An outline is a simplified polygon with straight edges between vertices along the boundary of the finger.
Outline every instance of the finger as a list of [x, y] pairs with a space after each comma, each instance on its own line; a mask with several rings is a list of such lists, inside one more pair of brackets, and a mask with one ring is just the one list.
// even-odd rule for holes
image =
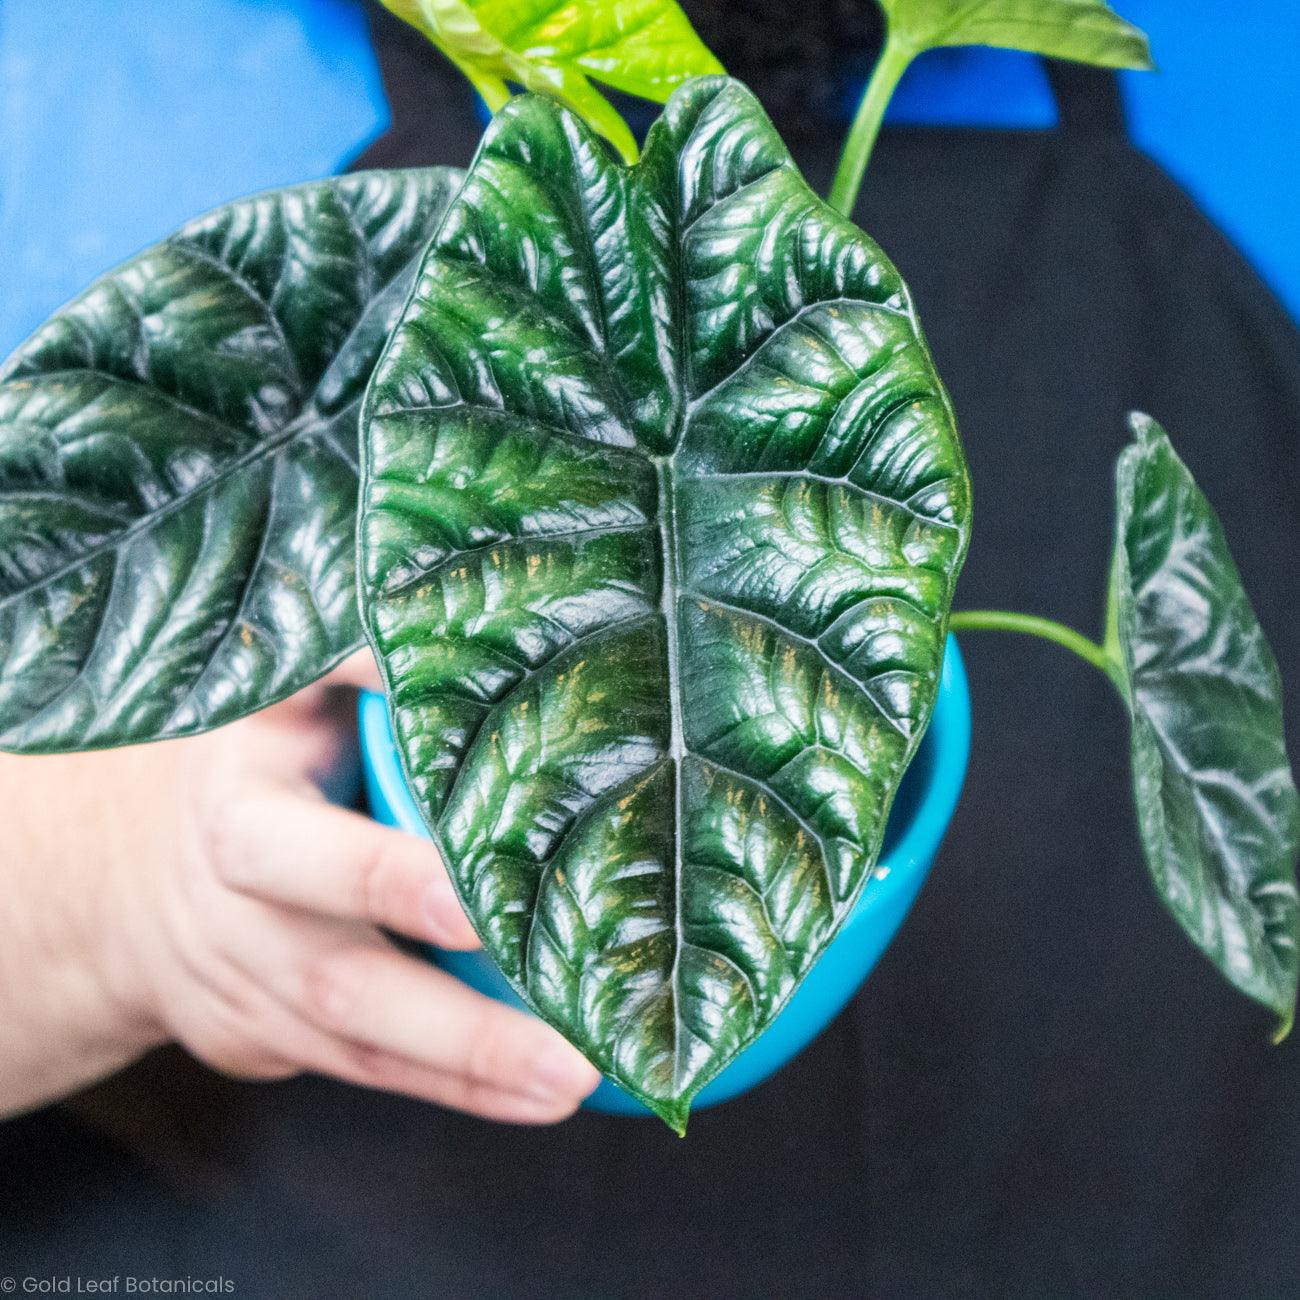
[[479, 994], [427, 962], [401, 954], [374, 930], [305, 912], [273, 911], [250, 901], [244, 923], [231, 928], [227, 959], [290, 1012], [330, 1035], [487, 1088], [549, 1101], [557, 1096], [576, 1103], [599, 1083], [599, 1073], [560, 1035], [534, 1017]]
[[547, 1101], [559, 1097], [576, 1103], [595, 1089], [600, 1076], [593, 1066], [555, 1031], [536, 1018], [478, 993], [441, 970], [396, 952], [390, 945], [351, 943], [314, 953], [301, 974], [300, 1003], [306, 1018], [328, 1032], [460, 1080], [469, 1088], [509, 1092]]
[[247, 777], [281, 785], [321, 781], [342, 768], [357, 763], [356, 706], [344, 693], [311, 688], [210, 735], [215, 745], [224, 743], [227, 765], [232, 777]]
[[343, 1045], [318, 1071], [354, 1084], [409, 1096], [495, 1121], [525, 1124], [544, 1124], [557, 1122], [572, 1115], [582, 1099], [569, 1093], [558, 1093], [544, 1098], [491, 1087], [463, 1077], [425, 1068], [399, 1057], [355, 1045]]
[[352, 686], [376, 690], [382, 689], [370, 650], [362, 650], [349, 657], [323, 678], [239, 724], [244, 731], [258, 731], [257, 745], [244, 752], [250, 768], [272, 774], [289, 772], [313, 775], [318, 781], [350, 758], [355, 761], [356, 739], [356, 702], [350, 690], [328, 689], [332, 686]]
[[[489, 1119], [519, 1123], [551, 1123], [572, 1115], [580, 1099], [565, 1093], [544, 1097], [506, 1091], [421, 1066], [415, 1062], [327, 1034], [254, 987], [249, 989], [245, 1013], [224, 1003], [207, 1009], [200, 1027], [180, 1035], [194, 1054], [225, 1075], [249, 1081], [270, 1082], [291, 1078], [305, 1071], [332, 1076], [357, 1085], [384, 1090], [443, 1105]], [[257, 1027], [251, 1032], [243, 1027], [251, 1023]]]
[[381, 681], [372, 651], [365, 647], [346, 658], [331, 671], [323, 680], [325, 684], [355, 687], [359, 689], [378, 691], [382, 690]]
[[480, 943], [462, 908], [438, 852], [431, 842], [291, 789], [270, 787], [231, 804], [224, 824], [211, 828], [213, 862], [223, 881], [240, 893], [334, 918], [359, 920], [451, 949], [472, 949]]

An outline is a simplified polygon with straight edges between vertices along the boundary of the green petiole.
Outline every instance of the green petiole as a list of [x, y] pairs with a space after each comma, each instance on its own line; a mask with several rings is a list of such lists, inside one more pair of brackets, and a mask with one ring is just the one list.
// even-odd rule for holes
[[910, 61], [926, 50], [967, 45], [980, 45], [1023, 50], [1044, 56], [1115, 68], [1151, 69], [1152, 64], [1146, 35], [1113, 12], [1106, 0], [878, 0], [887, 25], [884, 46], [847, 137], [829, 196], [830, 205], [850, 217], [889, 101]]
[[844, 215], [850, 216], [855, 206], [865, 172], [889, 102], [902, 76], [918, 51], [898, 39], [890, 32], [887, 36], [881, 55], [874, 69], [844, 145], [830, 192], [828, 202]]
[[1037, 636], [1060, 645], [1105, 674], [1126, 699], [1127, 681], [1124, 666], [1118, 655], [1118, 643], [1113, 652], [1108, 645], [1098, 644], [1070, 627], [1050, 619], [1011, 611], [985, 610], [956, 611], [950, 616], [949, 626], [951, 630], [996, 630]]

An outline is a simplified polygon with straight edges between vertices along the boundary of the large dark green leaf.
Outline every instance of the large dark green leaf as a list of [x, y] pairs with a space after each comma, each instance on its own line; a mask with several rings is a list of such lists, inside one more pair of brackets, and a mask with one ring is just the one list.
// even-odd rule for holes
[[614, 1078], [681, 1130], [692, 1095], [770, 1022], [856, 901], [878, 852], [889, 806], [933, 709], [952, 587], [967, 544], [969, 485], [952, 415], [898, 274], [874, 244], [809, 191], [755, 99], [737, 83], [707, 78], [674, 94], [635, 168], [622, 168], [580, 120], [545, 99], [518, 98], [495, 121], [422, 269], [414, 295], [371, 384], [363, 422], [367, 469], [361, 528], [363, 597], [410, 783], [486, 945], [524, 998]]
[[1300, 802], [1284, 748], [1278, 666], [1248, 601], [1216, 515], [1158, 425], [1143, 415], [1133, 417], [1136, 440], [1121, 456], [1117, 479], [1118, 521], [1112, 602], [1128, 685], [1131, 712], [1133, 777], [1141, 837], [1158, 892], [1190, 937], [1240, 990], [1277, 1012], [1284, 1035], [1294, 1018], [1300, 934], [1295, 868], [1300, 848]]
[[461, 176], [447, 168], [346, 177], [263, 194], [219, 208], [108, 274], [49, 321], [0, 369], [0, 747], [34, 752], [95, 747], [187, 734], [223, 723], [266, 705], [314, 679], [361, 641], [353, 570], [358, 410], [369, 375], [412, 282], [416, 264]]

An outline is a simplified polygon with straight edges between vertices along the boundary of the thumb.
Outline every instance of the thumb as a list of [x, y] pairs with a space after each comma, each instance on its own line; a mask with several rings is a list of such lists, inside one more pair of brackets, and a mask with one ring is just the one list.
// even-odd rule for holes
[[328, 685], [342, 686], [374, 691], [382, 691], [382, 685], [371, 649], [367, 646], [357, 651], [338, 664], [322, 681]]

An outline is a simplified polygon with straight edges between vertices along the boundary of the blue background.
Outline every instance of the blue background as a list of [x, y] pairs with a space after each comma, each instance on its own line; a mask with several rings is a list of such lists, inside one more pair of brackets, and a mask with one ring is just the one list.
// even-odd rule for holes
[[[0, 356], [96, 275], [201, 211], [243, 193], [330, 173], [386, 124], [386, 110], [360, 4], [348, 0], [0, 0]], [[1289, 3], [1261, 0], [1118, 0], [1122, 12], [1149, 32], [1161, 72], [1124, 75], [1124, 87], [1134, 133], [1234, 238], [1295, 314], [1300, 313], [1300, 15]], [[930, 54], [910, 71], [892, 108], [892, 121], [1051, 126], [1055, 115], [1041, 70], [1033, 60], [1003, 51], [966, 50]]]

